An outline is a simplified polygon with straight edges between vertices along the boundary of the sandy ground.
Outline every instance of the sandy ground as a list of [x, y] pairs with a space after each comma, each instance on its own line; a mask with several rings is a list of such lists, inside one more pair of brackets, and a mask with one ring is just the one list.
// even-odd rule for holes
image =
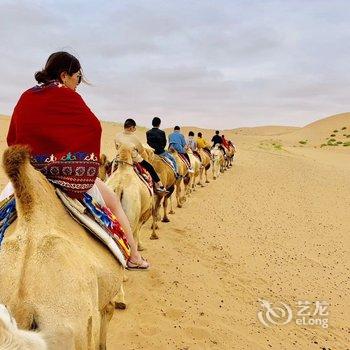
[[[310, 129], [286, 127], [244, 128], [224, 132], [239, 147], [234, 167], [206, 186], [193, 193], [182, 209], [176, 209], [176, 214], [171, 216], [169, 224], [161, 223], [159, 241], [144, 240], [147, 249], [143, 254], [151, 261], [152, 269], [148, 272], [128, 272], [129, 279], [126, 283], [128, 307], [127, 311], [116, 311], [110, 327], [108, 344], [110, 349], [269, 349], [350, 349], [350, 299], [349, 295], [350, 241], [349, 235], [350, 219], [350, 147], [314, 147], [331, 131], [344, 126], [350, 135], [350, 116], [332, 118], [322, 125], [320, 133], [318, 124], [314, 127], [312, 144], [299, 144], [300, 136], [304, 132], [310, 135]], [[296, 302], [301, 301], [324, 301], [329, 302], [329, 326], [326, 330], [318, 326], [300, 326], [295, 324]], [[291, 306], [294, 316], [289, 324], [266, 327], [259, 322], [257, 314], [261, 309], [259, 298], [275, 303], [283, 302]], [[113, 135], [121, 127], [105, 123], [103, 137], [103, 152], [113, 156]], [[0, 118], [0, 149], [4, 149], [8, 118]], [[143, 230], [144, 238], [150, 234], [149, 224]], [[1, 169], [0, 186], [7, 181]], [[205, 135], [210, 136], [213, 131], [205, 131]], [[143, 136], [145, 128], [137, 131]]]

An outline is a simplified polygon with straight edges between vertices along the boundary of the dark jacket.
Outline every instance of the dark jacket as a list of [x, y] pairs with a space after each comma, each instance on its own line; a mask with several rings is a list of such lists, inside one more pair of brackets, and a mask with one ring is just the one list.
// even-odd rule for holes
[[214, 135], [211, 141], [212, 141], [214, 146], [216, 145], [214, 144], [220, 144], [220, 145], [222, 144], [222, 140], [221, 136], [217, 135]]
[[147, 142], [147, 144], [155, 150], [155, 154], [159, 155], [165, 152], [165, 148], [167, 143], [166, 136], [166, 135], [164, 131], [159, 129], [160, 128], [152, 128], [146, 132]]

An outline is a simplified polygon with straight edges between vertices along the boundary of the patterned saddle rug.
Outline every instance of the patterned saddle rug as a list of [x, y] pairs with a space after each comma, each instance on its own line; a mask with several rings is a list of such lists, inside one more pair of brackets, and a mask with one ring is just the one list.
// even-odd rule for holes
[[11, 196], [7, 198], [0, 202], [0, 247], [4, 237], [5, 231], [16, 218], [17, 216], [15, 199], [14, 195], [11, 195]]
[[[106, 207], [102, 206], [89, 195], [85, 193], [82, 201], [69, 197], [56, 187], [56, 193], [73, 218], [90, 231], [95, 236], [104, 243], [121, 264], [124, 268], [130, 256], [130, 248], [123, 229], [114, 214]], [[16, 204], [14, 195], [12, 195], [0, 203], [0, 246], [4, 236], [5, 232], [9, 225], [17, 218]]]
[[191, 167], [191, 166], [186, 157], [184, 154], [178, 153], [178, 154], [180, 158], [185, 164], [188, 169], [192, 168]]
[[158, 156], [161, 160], [161, 161], [171, 168], [171, 169], [174, 173], [176, 176], [176, 170], [173, 163], [167, 158], [163, 156], [159, 155], [155, 155]]
[[193, 155], [201, 162], [202, 162], [201, 156], [200, 155], [197, 151], [193, 151]]

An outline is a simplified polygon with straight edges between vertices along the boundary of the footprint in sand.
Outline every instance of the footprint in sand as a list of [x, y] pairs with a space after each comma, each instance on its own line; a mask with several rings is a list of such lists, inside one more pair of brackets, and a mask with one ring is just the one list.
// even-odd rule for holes
[[140, 330], [143, 335], [148, 336], [153, 336], [159, 333], [160, 331], [161, 330], [157, 327], [153, 326], [145, 326], [141, 325]]
[[180, 320], [184, 313], [184, 311], [182, 309], [170, 308], [166, 310], [166, 317], [172, 320]]

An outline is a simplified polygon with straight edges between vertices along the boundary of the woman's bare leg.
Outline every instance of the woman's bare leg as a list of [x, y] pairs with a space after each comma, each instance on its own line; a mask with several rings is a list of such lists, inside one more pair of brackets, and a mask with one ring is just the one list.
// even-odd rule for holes
[[95, 183], [99, 190], [104, 200], [106, 205], [118, 219], [124, 230], [128, 241], [130, 246], [131, 252], [130, 260], [133, 262], [138, 263], [142, 262], [142, 263], [142, 267], [146, 267], [147, 262], [143, 262], [142, 261], [142, 257], [138, 251], [137, 246], [134, 239], [129, 221], [121, 205], [119, 198], [117, 198], [113, 191], [101, 180], [97, 178]]

